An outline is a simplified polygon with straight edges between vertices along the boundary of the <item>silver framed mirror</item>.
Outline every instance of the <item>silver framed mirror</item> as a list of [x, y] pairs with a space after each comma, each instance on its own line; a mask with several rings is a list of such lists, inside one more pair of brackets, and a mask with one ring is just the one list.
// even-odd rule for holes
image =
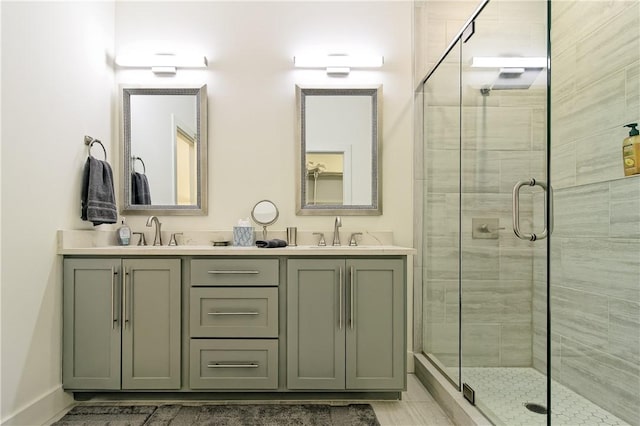
[[121, 209], [123, 214], [184, 215], [205, 215], [207, 211], [207, 94], [206, 85], [196, 86], [156, 87], [123, 84], [120, 88], [120, 104], [122, 109], [120, 162], [122, 205]]
[[255, 204], [251, 212], [251, 216], [254, 222], [262, 226], [263, 228], [263, 240], [267, 240], [267, 226], [274, 224], [277, 220], [279, 216], [279, 212], [276, 205], [272, 201], [268, 200], [262, 200]]
[[379, 164], [379, 152], [381, 141], [382, 86], [340, 87], [308, 87], [296, 85], [296, 103], [297, 117], [296, 150], [299, 161], [296, 167], [296, 215], [382, 215], [381, 190], [381, 172]]

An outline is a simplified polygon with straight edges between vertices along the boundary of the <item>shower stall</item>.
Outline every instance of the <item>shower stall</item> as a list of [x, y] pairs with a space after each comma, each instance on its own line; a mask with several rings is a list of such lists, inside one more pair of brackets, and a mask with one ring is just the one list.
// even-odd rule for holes
[[440, 35], [457, 31], [441, 55], [416, 59], [429, 70], [416, 88], [416, 205], [415, 330], [414, 348], [493, 423], [508, 425], [640, 425], [640, 175], [624, 177], [621, 153], [624, 124], [640, 121], [640, 0], [590, 1], [485, 0], [474, 5], [471, 17], [455, 16], [450, 1], [416, 1], [416, 49], [434, 50]]

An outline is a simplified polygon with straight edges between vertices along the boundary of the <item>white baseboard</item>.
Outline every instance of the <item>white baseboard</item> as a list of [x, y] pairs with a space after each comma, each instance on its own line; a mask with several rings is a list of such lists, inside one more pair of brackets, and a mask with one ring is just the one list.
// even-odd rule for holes
[[36, 399], [25, 406], [17, 410], [17, 412], [2, 420], [1, 426], [27, 426], [42, 425], [66, 408], [73, 404], [74, 400], [71, 394], [64, 391], [62, 387], [58, 387]]

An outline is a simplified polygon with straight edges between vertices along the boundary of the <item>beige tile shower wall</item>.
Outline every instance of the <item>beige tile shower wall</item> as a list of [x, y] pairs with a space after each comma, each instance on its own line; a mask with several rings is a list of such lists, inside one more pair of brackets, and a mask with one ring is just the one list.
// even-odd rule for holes
[[[640, 307], [640, 176], [555, 190], [555, 221], [550, 253], [551, 283], [552, 377], [631, 424], [638, 425], [640, 416]], [[544, 274], [534, 275], [534, 367], [546, 373], [546, 285]], [[538, 251], [533, 263], [545, 268], [544, 253]]]
[[[555, 224], [550, 253], [551, 287], [552, 377], [633, 425], [640, 424], [640, 257], [640, 176], [624, 177], [621, 156], [621, 143], [626, 134], [623, 124], [640, 121], [640, 1], [586, 1], [554, 2], [552, 9], [552, 85], [551, 154], [552, 180], [555, 190]], [[546, 320], [544, 312], [546, 290], [543, 276], [536, 275], [534, 290], [534, 366], [542, 371], [546, 370]], [[536, 256], [534, 263], [544, 264], [544, 256]]]
[[640, 121], [640, 6], [638, 0], [630, 1], [617, 0], [612, 2], [588, 1], [558, 1], [552, 8], [552, 117], [551, 121], [553, 158], [552, 173], [555, 189], [607, 181], [623, 177], [621, 154], [622, 140], [627, 134], [623, 124]]
[[[501, 231], [499, 240], [471, 239], [471, 219], [475, 217], [498, 218], [500, 226], [511, 227], [511, 191], [516, 181], [534, 176], [544, 176], [546, 133], [546, 94], [544, 89], [495, 91], [485, 98], [474, 87], [466, 85], [462, 96], [464, 107], [460, 118], [459, 65], [460, 52], [457, 46], [430, 79], [428, 87], [423, 95], [428, 104], [418, 122], [423, 126], [417, 133], [416, 153], [423, 154], [422, 162], [417, 161], [416, 186], [422, 186], [422, 198], [416, 201], [416, 229], [424, 229], [419, 239], [422, 243], [421, 262], [423, 320], [422, 337], [425, 351], [434, 354], [445, 367], [456, 366], [458, 361], [459, 277], [459, 221], [462, 217], [462, 275], [464, 290], [462, 319], [463, 364], [469, 366], [528, 366], [532, 365], [533, 245], [519, 240], [508, 230]], [[415, 64], [417, 81], [430, 69], [479, 2], [428, 2], [416, 2]], [[493, 1], [483, 12], [476, 43], [505, 44], [503, 30], [519, 36], [520, 43], [530, 47], [536, 39], [544, 40], [544, 9], [534, 2], [519, 2], [517, 8], [509, 2]], [[527, 232], [531, 232], [533, 209], [531, 198], [522, 194], [522, 223]], [[463, 205], [459, 206], [460, 142], [462, 137]]]
[[[435, 64], [442, 56], [445, 50], [461, 28], [480, 3], [480, 0], [469, 1], [463, 0], [449, 1], [435, 0], [414, 0], [414, 84], [417, 86]], [[458, 60], [457, 55], [447, 56], [447, 62]]]
[[[414, 308], [417, 314], [414, 319], [414, 346], [416, 351], [420, 351], [425, 347], [437, 349], [441, 360], [446, 360], [448, 365], [457, 365], [458, 349], [457, 345], [458, 337], [457, 324], [448, 324], [436, 334], [434, 330], [444, 325], [444, 292], [440, 288], [440, 284], [423, 286], [423, 276], [426, 280], [426, 276], [422, 252], [433, 252], [436, 257], [442, 255], [448, 262], [451, 258], [450, 246], [455, 243], [450, 239], [439, 245], [437, 239], [433, 239], [424, 227], [433, 225], [434, 221], [425, 221], [425, 217], [440, 213], [425, 201], [428, 193], [436, 193], [431, 189], [426, 188], [427, 182], [433, 182], [433, 176], [439, 176], [447, 183], [446, 176], [451, 173], [455, 160], [450, 153], [442, 153], [446, 158], [445, 165], [432, 160], [428, 166], [423, 158], [431, 158], [431, 152], [425, 156], [427, 149], [424, 145], [424, 127], [431, 128], [434, 119], [452, 120], [454, 116], [447, 109], [438, 111], [439, 115], [434, 115], [434, 110], [427, 114], [423, 110], [425, 95], [417, 89], [414, 105], [414, 246], [419, 250], [414, 262]], [[418, 85], [442, 55], [458, 30], [477, 6], [479, 1], [456, 1], [454, 5], [448, 1], [414, 0], [413, 46], [414, 50], [413, 73], [414, 86]], [[449, 75], [444, 75], [441, 81], [434, 86], [439, 93], [439, 97], [448, 97], [447, 101], [441, 100], [439, 106], [456, 106], [459, 99], [452, 95], [457, 89], [457, 80]], [[455, 144], [459, 137], [458, 120], [443, 124], [442, 128], [450, 133], [446, 140], [439, 141], [450, 147], [449, 141]], [[449, 56], [444, 67], [451, 69], [451, 63], [460, 59], [457, 50]], [[448, 270], [457, 277], [457, 264], [446, 263], [441, 269]], [[446, 221], [449, 234], [457, 229], [457, 224]], [[432, 250], [434, 244], [444, 248], [441, 252]], [[447, 281], [449, 288], [451, 283], [457, 284], [457, 279]], [[445, 191], [436, 195], [448, 196]], [[457, 174], [453, 178], [452, 182], [456, 182]], [[459, 67], [453, 65], [454, 71]], [[430, 124], [424, 121], [431, 120]]]
[[[462, 168], [463, 178], [462, 210], [459, 204], [459, 108], [450, 105], [451, 100], [430, 91], [430, 100], [446, 106], [428, 106], [425, 113], [424, 184], [423, 190], [424, 232], [423, 277], [425, 284], [422, 300], [426, 322], [423, 328], [425, 348], [447, 366], [457, 365], [458, 283], [459, 221], [462, 214], [462, 248], [463, 311], [462, 316], [463, 364], [469, 366], [528, 366], [532, 365], [533, 244], [520, 241], [506, 228], [497, 240], [480, 240], [471, 238], [472, 218], [498, 218], [501, 227], [509, 228], [511, 221], [511, 191], [515, 181], [532, 176], [544, 176], [544, 151], [535, 150], [541, 141], [534, 139], [534, 117], [544, 104], [544, 96], [532, 89], [528, 91], [491, 93], [491, 106], [466, 106], [463, 111], [463, 136]], [[530, 197], [522, 195], [522, 225], [529, 233], [532, 229], [533, 205]], [[480, 139], [476, 128], [483, 124], [483, 119], [490, 123]], [[508, 144], [509, 135], [519, 134], [514, 143]], [[453, 89], [445, 92], [451, 97]]]

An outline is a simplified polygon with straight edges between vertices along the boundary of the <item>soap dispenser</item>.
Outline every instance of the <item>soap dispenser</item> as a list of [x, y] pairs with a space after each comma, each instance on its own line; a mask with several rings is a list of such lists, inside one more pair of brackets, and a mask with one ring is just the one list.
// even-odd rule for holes
[[640, 133], [637, 128], [638, 123], [631, 123], [624, 126], [625, 127], [630, 127], [629, 136], [623, 140], [623, 146], [622, 148], [624, 171], [625, 176], [640, 174]]
[[122, 217], [121, 225], [118, 229], [117, 231], [117, 235], [118, 243], [123, 246], [129, 245], [130, 243], [131, 234], [131, 230], [129, 226], [125, 223], [125, 219], [126, 218]]

